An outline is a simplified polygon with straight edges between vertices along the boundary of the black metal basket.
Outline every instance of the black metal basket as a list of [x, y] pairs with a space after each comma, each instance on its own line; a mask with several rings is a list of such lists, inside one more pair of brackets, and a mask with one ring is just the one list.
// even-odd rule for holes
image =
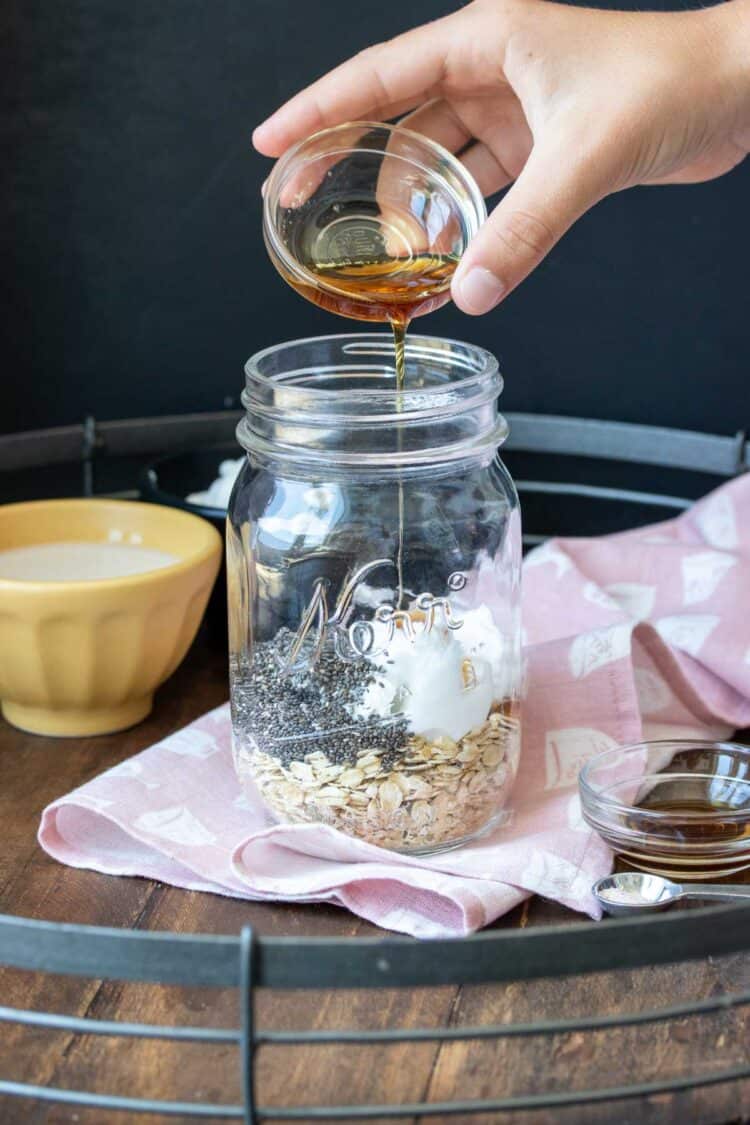
[[[331, 1044], [348, 1045], [535, 1037], [657, 1023], [750, 1005], [750, 992], [744, 991], [633, 1013], [488, 1026], [375, 1030], [312, 1029], [265, 1031], [253, 1022], [255, 988], [387, 988], [516, 981], [683, 961], [750, 950], [750, 905], [690, 910], [665, 916], [482, 933], [462, 940], [419, 942], [406, 938], [334, 939], [257, 937], [246, 927], [238, 938], [117, 930], [0, 916], [0, 964], [45, 973], [237, 989], [237, 1029], [154, 1026], [0, 1007], [0, 1021], [98, 1035], [238, 1045], [243, 1077], [242, 1105], [167, 1101], [30, 1085], [2, 1078], [0, 1094], [143, 1114], [222, 1118], [256, 1122], [268, 1120], [341, 1121], [457, 1116], [591, 1105], [750, 1079], [750, 1062], [720, 1071], [707, 1070], [662, 1080], [582, 1090], [445, 1102], [383, 1105], [308, 1105], [264, 1108], [255, 1104], [254, 1073], [257, 1051], [265, 1045]], [[510, 415], [509, 461], [516, 457], [515, 471], [532, 454], [548, 480], [532, 475], [517, 482], [533, 517], [526, 543], [540, 542], [546, 530], [599, 532], [681, 511], [713, 483], [749, 469], [750, 450], [744, 436], [724, 437], [644, 426], [545, 416]], [[0, 469], [8, 472], [38, 465], [40, 448], [51, 466], [82, 464], [84, 492], [93, 488], [94, 460], [153, 456], [154, 452], [228, 441], [237, 418], [230, 414], [86, 425], [0, 439]], [[646, 484], [652, 467], [660, 467], [660, 490], [668, 479], [669, 491], [655, 491]], [[623, 466], [632, 470], [632, 480], [622, 474]]]

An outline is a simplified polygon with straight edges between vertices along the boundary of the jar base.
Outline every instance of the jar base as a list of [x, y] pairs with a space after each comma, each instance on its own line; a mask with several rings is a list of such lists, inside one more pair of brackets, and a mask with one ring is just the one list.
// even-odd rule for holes
[[57, 708], [28, 706], [5, 700], [1, 705], [3, 717], [12, 725], [28, 733], [54, 737], [86, 737], [114, 733], [136, 725], [150, 713], [153, 707], [153, 694], [148, 694], [136, 699], [128, 700], [120, 704], [102, 708]]
[[440, 843], [435, 843], [421, 847], [408, 847], [400, 848], [396, 847], [389, 849], [399, 854], [410, 856], [425, 856], [436, 855], [455, 850], [483, 839], [498, 829], [510, 823], [511, 817], [510, 809], [501, 809], [498, 813], [478, 829], [459, 837]]

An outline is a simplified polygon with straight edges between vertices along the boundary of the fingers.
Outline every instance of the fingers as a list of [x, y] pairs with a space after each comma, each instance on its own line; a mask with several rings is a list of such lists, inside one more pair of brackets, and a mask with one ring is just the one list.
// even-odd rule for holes
[[448, 18], [412, 30], [392, 40], [367, 49], [341, 65], [292, 98], [254, 131], [253, 143], [259, 151], [268, 156], [279, 156], [293, 143], [323, 128], [349, 121], [395, 116], [426, 99], [442, 77], [449, 44]]
[[278, 202], [282, 208], [298, 208], [307, 202], [319, 188], [328, 173], [340, 163], [345, 167], [344, 161], [348, 160], [347, 151], [362, 144], [369, 129], [356, 126], [350, 126], [340, 130], [338, 151], [331, 153], [328, 138], [312, 139], [305, 147], [305, 159], [292, 169], [288, 169], [285, 180], [278, 184]]
[[450, 103], [443, 99], [434, 99], [403, 118], [399, 124], [428, 137], [453, 153], [460, 153], [460, 159], [475, 180], [484, 195], [490, 195], [504, 187], [514, 178], [503, 165], [499, 157], [495, 155], [488, 144], [475, 140], [470, 127], [459, 115]]
[[509, 184], [513, 178], [503, 165], [486, 144], [478, 142], [469, 146], [460, 156], [461, 161], [473, 177], [485, 197], [493, 194]]
[[537, 266], [577, 218], [602, 197], [600, 177], [590, 160], [572, 162], [569, 153], [561, 153], [556, 147], [547, 149], [536, 146], [518, 179], [491, 215], [465, 253], [453, 279], [452, 295], [455, 302], [466, 314], [479, 315], [492, 309]]
[[438, 143], [454, 154], [462, 149], [473, 139], [470, 131], [444, 99], [435, 99], [428, 102], [403, 118], [399, 124], [423, 135]]

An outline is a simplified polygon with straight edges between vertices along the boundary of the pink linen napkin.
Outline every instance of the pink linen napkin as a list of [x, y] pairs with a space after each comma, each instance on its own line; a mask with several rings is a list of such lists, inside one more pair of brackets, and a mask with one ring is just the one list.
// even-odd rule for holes
[[723, 486], [676, 520], [605, 538], [552, 540], [527, 557], [524, 576], [526, 690], [521, 763], [510, 824], [477, 843], [433, 857], [407, 857], [349, 838], [326, 826], [278, 825], [267, 816], [256, 794], [242, 794], [233, 769], [227, 704], [46, 807], [38, 838], [48, 853], [64, 863], [108, 873], [146, 876], [179, 886], [256, 900], [331, 901], [381, 926], [420, 937], [459, 936], [483, 927], [534, 892], [597, 917], [590, 884], [610, 869], [612, 855], [583, 822], [575, 784], [580, 767], [595, 752], [646, 737], [722, 737], [750, 723], [750, 475]]

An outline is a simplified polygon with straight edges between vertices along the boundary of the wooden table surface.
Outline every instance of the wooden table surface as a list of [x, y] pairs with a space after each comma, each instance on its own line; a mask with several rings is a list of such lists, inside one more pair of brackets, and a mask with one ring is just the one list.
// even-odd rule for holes
[[[60, 741], [25, 735], [0, 721], [0, 825], [0, 911], [48, 920], [145, 929], [234, 934], [248, 921], [263, 935], [374, 935], [380, 930], [335, 907], [255, 904], [170, 887], [144, 879], [112, 877], [62, 866], [47, 857], [35, 841], [40, 812], [48, 802], [177, 729], [227, 697], [224, 653], [202, 634], [182, 667], [160, 692], [152, 716], [132, 731], [102, 738]], [[262, 1048], [258, 1065], [258, 1100], [263, 1105], [297, 1105], [318, 1102], [396, 1102], [519, 1094], [553, 1088], [561, 1090], [647, 1080], [711, 1069], [722, 1070], [746, 1061], [750, 1047], [750, 1010], [739, 1009], [705, 1017], [635, 1028], [483, 1043]], [[517, 984], [367, 992], [258, 992], [258, 1025], [266, 1028], [444, 1026], [633, 1011], [750, 987], [750, 954], [682, 965]], [[234, 1047], [119, 1040], [0, 1025], [0, 1076], [33, 1083], [160, 1098], [240, 1102], [238, 1054]], [[107, 1019], [238, 1027], [237, 992], [45, 976], [7, 969], [0, 971], [1, 1003]], [[750, 1082], [567, 1111], [423, 1118], [426, 1125], [463, 1121], [486, 1125], [593, 1125], [718, 1125], [750, 1119]], [[0, 1125], [145, 1121], [163, 1125], [178, 1118], [142, 1117], [0, 1097]], [[499, 926], [523, 927], [577, 919], [562, 908], [536, 899], [500, 921]]]

